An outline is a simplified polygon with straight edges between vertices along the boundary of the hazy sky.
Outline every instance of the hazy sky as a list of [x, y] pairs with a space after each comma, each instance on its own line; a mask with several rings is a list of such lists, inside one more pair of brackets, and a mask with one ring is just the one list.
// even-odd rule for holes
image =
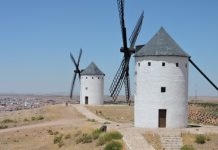
[[[122, 45], [119, 20], [116, 0], [15, 0], [0, 0], [0, 93], [69, 93], [74, 67], [70, 59], [69, 54], [71, 51], [77, 58], [80, 48], [83, 48], [83, 52], [81, 64], [81, 68], [85, 68], [93, 60], [106, 75], [105, 82], [105, 93], [108, 94], [110, 84], [121, 62], [122, 55], [119, 51], [120, 46]], [[141, 12], [144, 10], [144, 20], [141, 31], [136, 44], [144, 44], [163, 26], [174, 39], [192, 58], [205, 73], [211, 78], [214, 83], [218, 84], [218, 0], [212, 0], [126, 0], [125, 11], [126, 24], [128, 37], [130, 36]], [[190, 67], [189, 82], [189, 95], [203, 95], [218, 96], [218, 92], [192, 67]], [[131, 62], [131, 69], [132, 91], [134, 91], [134, 80], [133, 76], [134, 70], [134, 57]], [[77, 83], [76, 90], [76, 94], [80, 91]]]

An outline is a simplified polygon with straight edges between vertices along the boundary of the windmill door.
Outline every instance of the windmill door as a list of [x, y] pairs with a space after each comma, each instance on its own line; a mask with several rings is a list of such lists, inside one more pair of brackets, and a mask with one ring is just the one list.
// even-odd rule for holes
[[158, 124], [159, 128], [165, 128], [166, 126], [166, 109], [159, 109], [159, 126]]
[[88, 96], [85, 96], [85, 104], [88, 104]]

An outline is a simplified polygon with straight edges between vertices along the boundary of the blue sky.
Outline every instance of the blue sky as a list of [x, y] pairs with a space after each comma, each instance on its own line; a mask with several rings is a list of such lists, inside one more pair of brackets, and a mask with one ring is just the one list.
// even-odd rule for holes
[[[83, 49], [81, 68], [85, 68], [93, 60], [106, 75], [105, 82], [105, 93], [108, 94], [110, 84], [119, 66], [122, 56], [119, 50], [122, 43], [120, 29], [116, 0], [79, 0], [81, 1], [65, 0], [1, 0], [0, 3], [0, 93], [69, 93], [72, 77], [74, 67], [70, 59], [69, 54], [71, 52], [77, 57], [80, 48]], [[207, 1], [202, 0], [126, 0], [125, 11], [126, 24], [128, 37], [130, 36], [141, 12], [145, 11], [142, 29], [136, 44], [144, 44], [163, 26], [174, 39], [192, 58], [205, 73], [212, 79], [214, 83], [218, 84], [218, 1], [214, 0]], [[190, 65], [189, 84], [189, 95], [196, 95], [218, 96], [218, 92]], [[134, 68], [134, 57], [131, 62], [131, 69], [132, 91], [134, 91], [134, 80], [133, 76]], [[79, 87], [77, 82], [76, 93], [79, 94]]]

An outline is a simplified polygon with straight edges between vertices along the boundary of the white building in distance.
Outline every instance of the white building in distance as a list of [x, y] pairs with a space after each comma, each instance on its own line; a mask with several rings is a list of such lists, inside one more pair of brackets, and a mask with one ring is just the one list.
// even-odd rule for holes
[[92, 62], [86, 69], [81, 72], [81, 76], [80, 83], [81, 81], [80, 100], [80, 104], [98, 105], [102, 105], [104, 102], [104, 78], [105, 74], [96, 66], [94, 62]]
[[135, 100], [134, 113], [135, 121], [134, 123], [135, 127], [156, 128], [183, 128], [187, 126], [188, 114], [188, 71], [189, 55], [179, 47], [179, 46], [162, 27], [160, 29], [148, 43], [138, 49], [135, 54], [135, 73], [136, 91], [134, 99]]

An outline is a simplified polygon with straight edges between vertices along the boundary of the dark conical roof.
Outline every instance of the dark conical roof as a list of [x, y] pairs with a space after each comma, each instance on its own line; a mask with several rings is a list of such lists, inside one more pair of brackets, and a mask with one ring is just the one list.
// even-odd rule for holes
[[191, 57], [177, 44], [165, 30], [162, 26], [159, 31], [152, 37], [150, 41], [137, 51], [136, 52], [135, 57], [150, 56], [176, 56], [187, 57]]
[[81, 72], [81, 75], [105, 75], [96, 65], [93, 61], [86, 69]]

